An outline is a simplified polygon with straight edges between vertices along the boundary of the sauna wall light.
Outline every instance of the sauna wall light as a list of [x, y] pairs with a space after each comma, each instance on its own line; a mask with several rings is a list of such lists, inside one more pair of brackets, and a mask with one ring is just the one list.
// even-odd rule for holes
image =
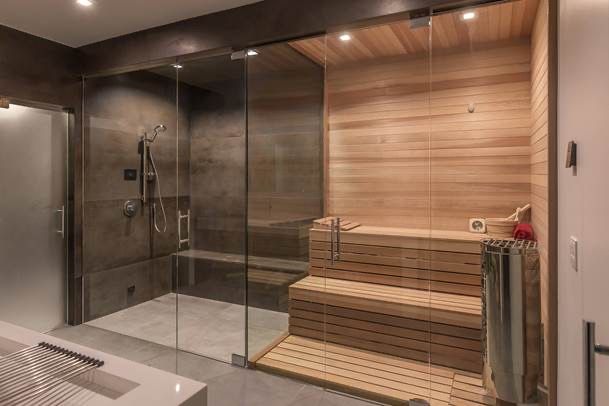
[[258, 51], [254, 50], [255, 49], [251, 49], [247, 51], [247, 55], [250, 56], [257, 56], [259, 54]]
[[91, 0], [77, 0], [76, 3], [84, 7], [89, 7], [93, 5], [93, 1]]
[[341, 35], [340, 35], [339, 39], [344, 42], [349, 41], [352, 39], [351, 35], [345, 33]]

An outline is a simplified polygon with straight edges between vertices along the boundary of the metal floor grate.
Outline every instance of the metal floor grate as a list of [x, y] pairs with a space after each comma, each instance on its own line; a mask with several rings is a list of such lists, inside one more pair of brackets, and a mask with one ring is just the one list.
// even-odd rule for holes
[[104, 362], [46, 342], [42, 342], [35, 346], [27, 348], [0, 358], [0, 405], [6, 406], [21, 405], [33, 405], [37, 404], [44, 405], [63, 404], [70, 392], [67, 388], [74, 386], [69, 383], [84, 374], [102, 366]]

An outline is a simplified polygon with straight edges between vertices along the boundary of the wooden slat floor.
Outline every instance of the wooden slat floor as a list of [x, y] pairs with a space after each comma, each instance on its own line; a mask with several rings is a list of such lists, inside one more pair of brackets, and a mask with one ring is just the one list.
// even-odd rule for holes
[[472, 406], [495, 405], [495, 399], [487, 394], [483, 387], [480, 375], [370, 351], [355, 349], [346, 346], [290, 335], [280, 342], [255, 362], [257, 368], [271, 372], [290, 376], [324, 386], [386, 403], [404, 405], [410, 400], [416, 398], [428, 400], [432, 406]]

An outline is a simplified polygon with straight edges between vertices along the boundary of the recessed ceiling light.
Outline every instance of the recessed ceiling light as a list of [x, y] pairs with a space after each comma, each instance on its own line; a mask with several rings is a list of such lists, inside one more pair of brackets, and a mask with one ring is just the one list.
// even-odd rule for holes
[[173, 68], [178, 69], [182, 69], [183, 67], [184, 66], [178, 63], [175, 63], [171, 65]]
[[341, 35], [340, 35], [339, 39], [342, 41], [350, 41], [352, 39], [351, 35], [350, 35], [346, 33]]
[[472, 11], [468, 12], [464, 12], [462, 16], [463, 20], [472, 20], [476, 18], [476, 13]]
[[247, 55], [250, 56], [255, 56], [259, 54], [258, 51], [254, 50], [255, 49], [251, 49], [247, 51]]
[[77, 4], [82, 5], [80, 6], [88, 7], [93, 5], [93, 1], [91, 0], [76, 0]]

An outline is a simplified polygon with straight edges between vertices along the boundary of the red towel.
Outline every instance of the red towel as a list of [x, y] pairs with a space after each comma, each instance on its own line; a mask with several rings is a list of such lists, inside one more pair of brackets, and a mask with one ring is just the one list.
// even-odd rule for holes
[[534, 233], [533, 229], [531, 225], [526, 223], [522, 223], [517, 225], [514, 231], [513, 237], [516, 239], [523, 240], [535, 240]]

